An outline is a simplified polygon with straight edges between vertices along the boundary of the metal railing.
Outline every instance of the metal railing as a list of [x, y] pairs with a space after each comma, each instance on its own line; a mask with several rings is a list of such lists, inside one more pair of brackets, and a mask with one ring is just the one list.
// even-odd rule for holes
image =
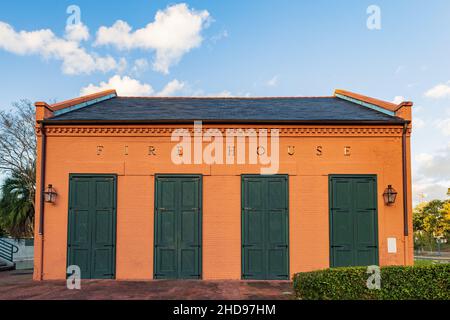
[[20, 249], [16, 246], [7, 241], [0, 239], [0, 258], [2, 258], [8, 261], [13, 263], [14, 254], [18, 252], [19, 250]]

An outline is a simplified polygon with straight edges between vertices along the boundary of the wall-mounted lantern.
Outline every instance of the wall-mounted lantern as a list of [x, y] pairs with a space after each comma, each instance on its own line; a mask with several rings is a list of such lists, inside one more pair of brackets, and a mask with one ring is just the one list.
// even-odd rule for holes
[[383, 196], [384, 197], [384, 201], [386, 205], [391, 205], [395, 203], [397, 192], [392, 186], [393, 185], [388, 185], [387, 189], [385, 189]]
[[45, 202], [50, 203], [54, 203], [56, 199], [57, 194], [55, 189], [53, 188], [52, 184], [49, 184], [44, 192], [44, 196]]

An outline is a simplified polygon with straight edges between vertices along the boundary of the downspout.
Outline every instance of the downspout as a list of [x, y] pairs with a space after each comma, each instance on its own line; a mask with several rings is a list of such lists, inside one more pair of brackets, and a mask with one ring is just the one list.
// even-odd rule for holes
[[40, 265], [40, 280], [43, 280], [43, 274], [44, 274], [43, 270], [44, 262], [43, 263], [44, 255], [44, 216], [45, 200], [44, 195], [45, 189], [46, 155], [46, 140], [45, 125], [41, 122], [40, 126], [41, 136], [41, 160], [40, 165], [41, 163], [40, 178], [40, 206], [39, 229], [38, 231], [41, 238], [41, 242]]
[[408, 220], [408, 186], [407, 177], [408, 179], [407, 170], [407, 135], [408, 125], [406, 122], [403, 127], [402, 142], [402, 160], [403, 172], [402, 176], [403, 180], [403, 209], [404, 235], [405, 237], [409, 235]]

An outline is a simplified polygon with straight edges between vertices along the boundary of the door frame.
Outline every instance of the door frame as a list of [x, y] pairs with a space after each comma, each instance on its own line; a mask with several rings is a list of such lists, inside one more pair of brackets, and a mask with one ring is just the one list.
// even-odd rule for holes
[[118, 174], [107, 174], [73, 173], [69, 173], [68, 186], [68, 195], [67, 232], [66, 255], [66, 269], [65, 271], [66, 277], [68, 276], [67, 271], [69, 264], [69, 251], [70, 229], [70, 204], [72, 199], [72, 195], [70, 187], [70, 183], [73, 178], [80, 177], [100, 177], [104, 178], [108, 177], [113, 178], [113, 196], [114, 200], [113, 221], [113, 240], [114, 248], [112, 256], [112, 273], [113, 275], [111, 279], [116, 279], [116, 264], [117, 242], [117, 204], [118, 182]]
[[333, 265], [333, 251], [331, 247], [332, 245], [332, 211], [331, 212], [332, 204], [332, 178], [374, 178], [374, 182], [375, 187], [374, 198], [376, 219], [375, 230], [375, 236], [377, 245], [376, 256], [376, 261], [379, 266], [379, 252], [380, 248], [379, 243], [379, 231], [378, 196], [378, 178], [377, 174], [328, 174], [329, 193], [329, 202], [328, 206], [329, 214], [329, 219], [328, 223], [329, 231], [329, 247], [328, 245], [329, 253], [329, 268], [335, 268]]
[[[199, 243], [201, 244], [199, 250], [199, 276], [198, 280], [203, 280], [203, 174], [155, 174], [154, 177], [154, 196], [153, 205], [154, 209], [153, 211], [154, 215], [153, 220], [154, 220], [153, 233], [153, 276], [152, 274], [154, 280], [163, 280], [155, 277], [156, 265], [156, 252], [155, 247], [157, 239], [157, 232], [156, 234], [157, 226], [157, 208], [156, 204], [157, 198], [157, 178], [199, 178], [199, 224], [200, 224], [198, 232], [199, 232]], [[175, 279], [178, 280], [196, 280], [194, 279]]]
[[[264, 175], [256, 174], [241, 174], [241, 188], [240, 192], [241, 196], [241, 248], [240, 252], [241, 254], [241, 280], [248, 280], [243, 278], [245, 265], [244, 260], [243, 244], [244, 238], [244, 209], [245, 205], [243, 193], [244, 189], [244, 178], [248, 177], [251, 178], [265, 178], [265, 179], [273, 177], [285, 177], [287, 184], [286, 193], [287, 215], [287, 230], [286, 230], [288, 246], [287, 253], [287, 272], [288, 276], [286, 280], [290, 280], [290, 252], [291, 248], [290, 237], [290, 209], [289, 196], [290, 192], [289, 183], [289, 174]], [[264, 280], [250, 280], [252, 281], [266, 281]]]

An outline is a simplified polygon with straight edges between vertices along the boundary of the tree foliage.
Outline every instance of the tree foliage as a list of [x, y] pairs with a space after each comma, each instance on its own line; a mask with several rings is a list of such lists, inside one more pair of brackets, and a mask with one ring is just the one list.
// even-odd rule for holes
[[450, 199], [448, 202], [447, 200], [443, 206], [443, 210], [442, 208], [444, 219], [448, 222], [446, 223], [450, 223]]
[[416, 246], [422, 248], [426, 245], [432, 251], [437, 238], [438, 239], [449, 239], [450, 229], [450, 201], [432, 200], [432, 201], [419, 204], [414, 208], [413, 215], [413, 222]]
[[36, 147], [35, 124], [35, 110], [31, 102], [27, 100], [23, 100], [13, 104], [11, 109], [7, 111], [0, 111], [0, 173], [5, 174], [7, 177], [2, 186], [2, 193], [0, 199], [0, 229], [2, 229], [11, 236], [20, 236], [31, 235], [32, 227], [32, 222], [34, 218], [36, 182]]
[[35, 123], [35, 110], [31, 102], [27, 100], [22, 100], [17, 103], [13, 103], [13, 108], [8, 111], [0, 111], [0, 170], [4, 173], [12, 175], [13, 173], [21, 176], [27, 184], [34, 187], [35, 183], [35, 174], [34, 174], [36, 159], [36, 146]]
[[34, 209], [33, 203], [27, 183], [20, 174], [15, 174], [11, 177], [6, 179], [1, 188], [2, 196], [0, 200], [0, 210], [1, 224], [4, 229], [8, 231], [9, 235], [15, 238], [33, 237]]

